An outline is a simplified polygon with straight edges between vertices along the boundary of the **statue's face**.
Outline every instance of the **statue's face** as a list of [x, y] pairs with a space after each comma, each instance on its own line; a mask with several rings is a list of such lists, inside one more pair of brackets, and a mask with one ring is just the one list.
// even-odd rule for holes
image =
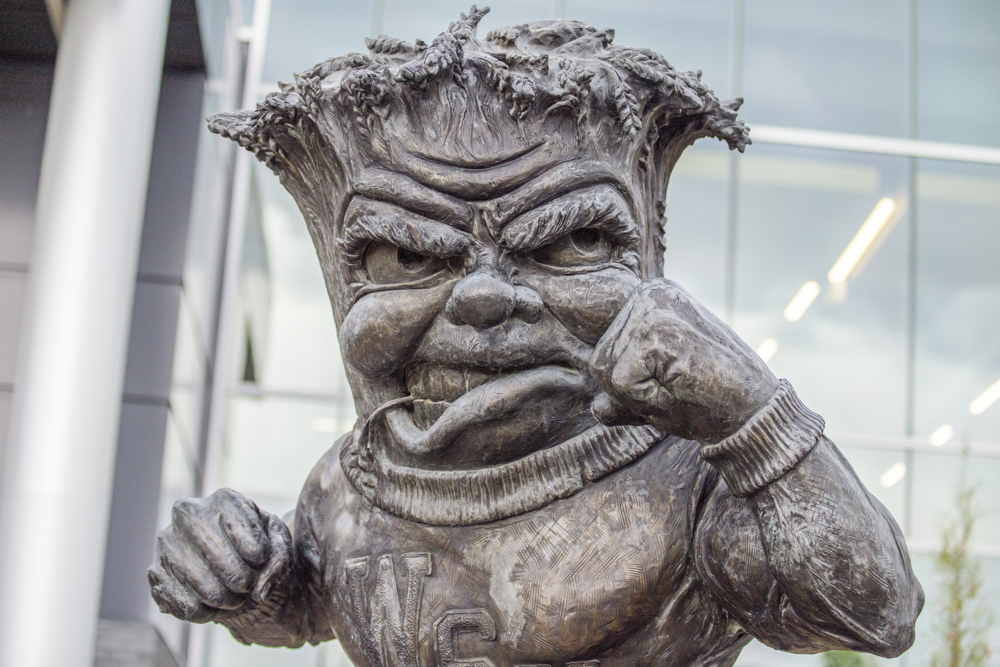
[[[599, 389], [588, 370], [592, 349], [640, 281], [646, 210], [634, 192], [625, 168], [599, 156], [569, 158], [533, 152], [506, 160], [484, 186], [482, 170], [430, 163], [422, 166], [449, 178], [448, 193], [380, 169], [364, 196], [353, 195], [339, 232], [344, 260], [336, 264], [337, 282], [349, 287], [354, 302], [335, 304], [340, 315], [340, 340], [362, 421], [389, 401], [404, 399], [371, 422], [397, 462], [424, 468], [475, 468], [506, 462], [563, 441], [597, 424], [590, 407]], [[437, 180], [425, 172], [424, 183]]]
[[[529, 501], [520, 493], [538, 480], [527, 464], [566, 481], [562, 492], [600, 473], [591, 468], [561, 475], [552, 451], [521, 461], [526, 455], [563, 442], [575, 452], [609, 442], [608, 467], [620, 465], [624, 451], [634, 454], [656, 434], [603, 428], [572, 438], [597, 425], [590, 408], [600, 390], [589, 369], [593, 349], [640, 281], [662, 271], [662, 248], [658, 235], [669, 174], [683, 148], [701, 136], [713, 136], [742, 151], [750, 139], [735, 113], [740, 101], [720, 102], [693, 72], [679, 72], [651, 51], [612, 45], [613, 33], [570, 21], [546, 21], [495, 30], [480, 40], [475, 31], [485, 11], [474, 10], [428, 44], [409, 44], [383, 36], [369, 43], [370, 53], [334, 58], [300, 74], [253, 110], [215, 115], [210, 129], [239, 142], [279, 174], [309, 223], [332, 301], [340, 341], [360, 420], [340, 456], [354, 486], [404, 496], [412, 489], [452, 501], [469, 480], [494, 479], [514, 498], [504, 510], [490, 490], [478, 516], [495, 517], [547, 499], [548, 484]], [[480, 469], [475, 474], [423, 474], [426, 469]], [[378, 501], [407, 513], [402, 500], [385, 497]], [[507, 483], [514, 477], [529, 477], [516, 490]]]

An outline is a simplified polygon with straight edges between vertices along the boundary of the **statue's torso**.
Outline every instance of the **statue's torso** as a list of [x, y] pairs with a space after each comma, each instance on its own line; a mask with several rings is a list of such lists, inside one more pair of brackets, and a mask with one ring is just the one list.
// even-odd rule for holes
[[327, 456], [327, 472], [315, 477], [305, 496], [326, 609], [333, 628], [349, 656], [359, 665], [391, 667], [434, 667], [456, 662], [498, 667], [598, 661], [600, 665], [730, 665], [747, 638], [699, 583], [692, 560], [692, 540], [705, 469], [692, 442], [669, 447], [661, 445], [631, 465], [588, 486], [575, 495], [526, 514], [492, 524], [450, 527], [432, 526], [404, 520], [366, 504], [345, 479], [334, 456]]

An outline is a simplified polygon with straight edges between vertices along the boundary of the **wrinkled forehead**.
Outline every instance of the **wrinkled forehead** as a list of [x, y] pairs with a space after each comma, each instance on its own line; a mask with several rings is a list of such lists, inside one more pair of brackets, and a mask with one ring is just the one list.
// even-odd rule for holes
[[590, 168], [625, 181], [635, 143], [624, 139], [618, 128], [592, 127], [588, 122], [557, 115], [536, 116], [515, 120], [501, 98], [471, 83], [459, 93], [450, 85], [437, 87], [436, 94], [411, 94], [382, 118], [377, 129], [365, 135], [355, 136], [356, 154], [365, 156], [354, 168], [361, 167], [358, 180], [364, 181], [367, 172], [374, 170], [397, 174], [437, 192], [467, 201], [494, 200], [549, 172], [572, 172], [581, 180], [583, 170]]
[[[616, 190], [632, 218], [638, 221], [643, 207], [631, 185], [630, 156], [635, 144], [624, 141], [617, 129], [612, 140], [584, 124], [554, 115], [514, 120], [502, 100], [492, 95], [474, 95], [470, 86], [454, 99], [440, 97], [453, 87], [441, 88], [439, 93], [414, 96], [381, 119], [377, 133], [354, 137], [354, 154], [365, 158], [351, 162], [347, 203], [357, 208], [357, 200], [374, 200], [469, 231], [477, 215], [496, 238], [509, 221], [560, 196], [598, 186]], [[349, 227], [353, 218], [348, 214], [342, 224]]]
[[360, 166], [353, 175], [350, 199], [363, 198], [389, 203], [414, 212], [449, 222], [471, 225], [476, 212], [481, 213], [487, 226], [499, 228], [512, 218], [561, 195], [603, 184], [619, 191], [631, 210], [637, 209], [635, 194], [629, 186], [630, 180], [624, 166], [599, 154], [561, 150], [547, 141], [482, 164], [463, 164], [399, 149], [393, 159]]

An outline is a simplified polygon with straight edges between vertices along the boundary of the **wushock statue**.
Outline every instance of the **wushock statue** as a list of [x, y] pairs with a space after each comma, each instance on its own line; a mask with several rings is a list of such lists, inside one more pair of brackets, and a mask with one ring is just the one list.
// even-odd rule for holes
[[210, 128], [251, 151], [280, 177], [304, 214], [323, 268], [359, 420], [318, 463], [305, 483], [295, 514], [283, 521], [232, 490], [175, 504], [172, 525], [160, 534], [149, 580], [160, 609], [192, 622], [218, 622], [242, 642], [291, 647], [337, 639], [354, 662], [362, 667], [731, 665], [752, 637], [780, 650], [809, 653], [841, 648], [895, 657], [911, 645], [923, 597], [898, 526], [824, 435], [824, 423], [727, 325], [663, 275], [664, 198], [671, 171], [684, 148], [700, 137], [716, 137], [741, 152], [751, 141], [736, 112], [741, 101], [720, 102], [695, 74], [678, 72], [653, 51], [613, 45], [613, 33], [571, 21], [544, 21], [476, 34], [484, 10], [473, 9], [429, 44], [382, 37], [368, 41], [369, 53], [335, 58], [297, 76], [255, 109], [214, 116]]

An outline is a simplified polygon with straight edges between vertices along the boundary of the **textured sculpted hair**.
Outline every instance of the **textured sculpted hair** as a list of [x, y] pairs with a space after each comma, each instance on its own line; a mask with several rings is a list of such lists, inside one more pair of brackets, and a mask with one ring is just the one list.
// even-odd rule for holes
[[[614, 29], [598, 30], [582, 22], [565, 20], [544, 21], [491, 30], [482, 41], [476, 35], [478, 24], [490, 9], [473, 7], [429, 45], [418, 39], [414, 44], [384, 35], [364, 39], [370, 54], [354, 53], [328, 60], [294, 76], [293, 83], [280, 83], [280, 92], [271, 94], [251, 112], [222, 113], [212, 118], [209, 129], [236, 141], [276, 171], [282, 168], [282, 149], [273, 132], [278, 126], [299, 124], [321, 110], [323, 97], [332, 93], [350, 106], [362, 135], [375, 131], [375, 118], [385, 117], [393, 104], [401, 101], [401, 88], [426, 89], [434, 80], [450, 78], [461, 87], [465, 71], [477, 70], [509, 106], [509, 115], [520, 121], [535, 107], [545, 115], [564, 112], [581, 119], [589, 110], [584, 101], [595, 98], [628, 138], [634, 138], [653, 109], [664, 116], [660, 123], [686, 119], [674, 132], [693, 132], [723, 140], [741, 153], [750, 142], [747, 129], [736, 115], [743, 98], [722, 102], [700, 81], [701, 72], [678, 72], [665, 58], [651, 50], [613, 45]], [[323, 83], [328, 76], [343, 71], [338, 90], [326, 90]]]
[[[349, 193], [369, 194], [363, 189], [374, 173], [385, 182], [388, 171], [470, 200], [485, 200], [505, 194], [487, 183], [483, 170], [503, 168], [508, 157], [542, 145], [556, 163], [582, 151], [604, 156], [605, 162], [622, 165], [621, 177], [637, 186], [648, 231], [645, 255], [656, 269], [662, 270], [664, 197], [670, 172], [684, 148], [700, 137], [716, 137], [741, 153], [749, 142], [748, 130], [736, 115], [742, 99], [721, 102], [700, 80], [700, 72], [678, 72], [660, 55], [646, 49], [613, 45], [613, 30], [599, 30], [578, 21], [551, 20], [492, 30], [481, 40], [476, 28], [488, 10], [474, 7], [428, 45], [419, 39], [413, 44], [386, 36], [365, 40], [370, 53], [335, 57], [296, 75], [252, 110], [220, 114], [210, 119], [210, 129], [239, 143], [278, 174], [303, 211], [316, 244], [332, 295], [343, 290], [332, 284], [331, 268], [345, 259], [335, 252], [337, 231]], [[453, 177], [428, 177], [428, 161], [457, 167]], [[477, 169], [482, 185], [478, 190], [458, 189]], [[392, 186], [404, 195], [407, 186]]]

